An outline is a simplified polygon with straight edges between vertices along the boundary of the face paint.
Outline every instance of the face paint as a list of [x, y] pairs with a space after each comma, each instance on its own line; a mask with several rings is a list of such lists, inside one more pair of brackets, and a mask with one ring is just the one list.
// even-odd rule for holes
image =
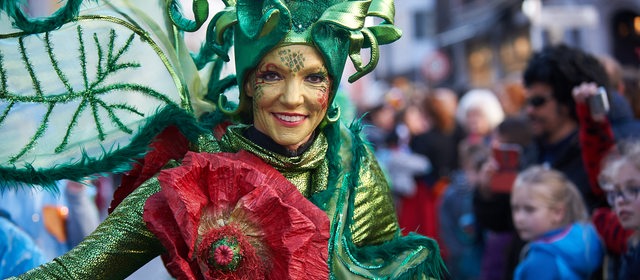
[[303, 53], [299, 51], [293, 51], [290, 49], [280, 49], [278, 52], [278, 56], [280, 57], [280, 61], [285, 65], [293, 72], [295, 73], [301, 70], [304, 66], [304, 62], [305, 58]]
[[318, 84], [317, 98], [317, 102], [320, 103], [323, 109], [327, 109], [328, 108], [328, 104], [330, 89], [330, 82], [328, 78], [328, 73], [324, 72], [319, 74], [322, 77], [317, 77], [323, 81]]

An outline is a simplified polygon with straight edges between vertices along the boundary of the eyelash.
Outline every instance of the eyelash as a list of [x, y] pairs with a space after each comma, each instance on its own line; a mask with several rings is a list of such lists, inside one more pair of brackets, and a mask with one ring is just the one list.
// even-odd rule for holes
[[[281, 79], [281, 76], [276, 72], [270, 71], [268, 71], [266, 72], [262, 73], [256, 77], [260, 79], [261, 79], [265, 81], [273, 81]], [[273, 76], [275, 78], [269, 79], [268, 79], [269, 76]]]
[[[327, 79], [327, 75], [323, 73], [314, 73], [316, 74], [307, 75], [309, 76], [305, 77], [305, 80], [308, 80], [309, 82], [316, 83], [321, 83], [326, 81]], [[318, 79], [318, 81], [312, 82], [311, 79]]]
[[[326, 81], [327, 80], [327, 76], [325, 74], [321, 73], [317, 73], [315, 74], [311, 74], [305, 77], [305, 80], [310, 82], [313, 83], [321, 83]], [[267, 81], [272, 81], [279, 80], [281, 79], [281, 75], [276, 72], [265, 72], [257, 76], [257, 78]], [[313, 79], [317, 79], [317, 81], [312, 81]], [[269, 76], [274, 76], [270, 79]]]

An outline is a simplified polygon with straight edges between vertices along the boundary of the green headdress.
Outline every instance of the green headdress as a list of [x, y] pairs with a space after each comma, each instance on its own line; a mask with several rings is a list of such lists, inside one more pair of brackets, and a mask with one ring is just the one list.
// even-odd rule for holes
[[[251, 104], [244, 92], [243, 85], [246, 81], [247, 77], [265, 55], [276, 46], [291, 44], [308, 44], [316, 47], [323, 57], [329, 74], [334, 81], [339, 81], [348, 55], [358, 72], [349, 77], [349, 82], [353, 82], [373, 70], [377, 64], [379, 55], [379, 45], [390, 43], [400, 38], [402, 32], [393, 25], [394, 12], [393, 0], [372, 0], [356, 1], [334, 0], [240, 0], [235, 3], [228, 2], [226, 9], [220, 12], [213, 18], [215, 26], [216, 43], [221, 46], [225, 45], [231, 37], [224, 34], [228, 31], [232, 31], [235, 50], [236, 79], [240, 92], [240, 99], [237, 110], [226, 112], [246, 120], [251, 118]], [[365, 27], [365, 19], [368, 15], [382, 19], [381, 23], [375, 26]], [[371, 56], [368, 63], [364, 66], [360, 53], [361, 48], [371, 48]], [[333, 82], [330, 100], [332, 104], [339, 82]], [[328, 114], [337, 114], [337, 110], [333, 105]], [[220, 106], [223, 111], [224, 106]]]

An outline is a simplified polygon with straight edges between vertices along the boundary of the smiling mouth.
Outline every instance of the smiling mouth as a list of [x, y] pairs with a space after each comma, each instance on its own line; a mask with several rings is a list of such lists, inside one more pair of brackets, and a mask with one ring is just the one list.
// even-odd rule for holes
[[282, 121], [287, 122], [296, 123], [294, 122], [299, 122], [305, 119], [307, 117], [303, 115], [291, 115], [277, 114], [273, 114], [276, 118]]

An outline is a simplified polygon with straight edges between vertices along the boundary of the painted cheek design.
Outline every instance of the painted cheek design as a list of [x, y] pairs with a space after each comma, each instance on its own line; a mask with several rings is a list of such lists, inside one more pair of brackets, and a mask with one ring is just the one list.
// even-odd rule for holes
[[254, 102], [258, 102], [262, 97], [264, 94], [264, 90], [263, 85], [259, 84], [256, 83], [254, 97], [255, 95]]
[[281, 62], [289, 67], [291, 71], [295, 73], [304, 68], [304, 64], [305, 58], [300, 51], [294, 52], [293, 52], [289, 49], [284, 49], [286, 50], [281, 50], [277, 52], [280, 57]]
[[320, 105], [321, 104], [322, 109], [326, 109], [328, 107], [329, 91], [329, 83], [324, 81], [317, 92], [318, 96], [317, 101]]

